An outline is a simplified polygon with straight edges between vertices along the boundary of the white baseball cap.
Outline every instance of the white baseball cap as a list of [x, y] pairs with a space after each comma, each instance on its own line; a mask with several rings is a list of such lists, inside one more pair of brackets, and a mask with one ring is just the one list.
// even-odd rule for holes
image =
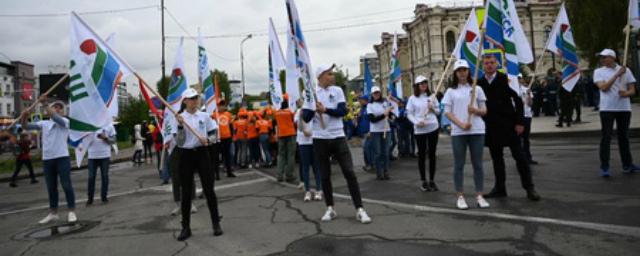
[[426, 82], [427, 80], [427, 78], [421, 75], [418, 75], [415, 80], [414, 84], [419, 84], [423, 82]]
[[182, 95], [183, 99], [192, 98], [199, 95], [197, 91], [196, 90], [192, 88], [189, 88], [183, 92]]
[[599, 54], [598, 52], [598, 56], [607, 56], [611, 57], [616, 58], [616, 55], [615, 51], [614, 51], [610, 49], [606, 49], [602, 50]]
[[519, 78], [523, 78], [523, 77], [522, 73], [520, 73], [516, 76]]
[[373, 86], [371, 90], [371, 94], [378, 92], [381, 92], [381, 89], [377, 86]]
[[459, 69], [460, 68], [465, 68], [469, 69], [469, 66], [467, 61], [465, 60], [457, 60], [454, 65], [454, 69], [453, 70], [455, 71]]
[[316, 68], [316, 78], [318, 78], [324, 73], [328, 71], [334, 70], [332, 69], [335, 68], [336, 65], [334, 64], [330, 64], [332, 65], [321, 65]]

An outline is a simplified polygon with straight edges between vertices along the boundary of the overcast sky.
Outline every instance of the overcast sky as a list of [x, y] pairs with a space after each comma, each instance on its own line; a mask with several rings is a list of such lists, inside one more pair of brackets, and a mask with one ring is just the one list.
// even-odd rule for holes
[[[161, 34], [159, 0], [112, 0], [108, 1], [52, 0], [22, 0], [18, 1], [1, 1], [0, 9], [0, 61], [8, 62], [7, 58], [35, 64], [36, 74], [52, 71], [63, 72], [58, 66], [67, 64], [69, 60], [69, 29], [70, 19], [68, 15], [40, 17], [7, 17], [1, 15], [28, 14], [66, 13], [75, 10], [103, 39], [112, 33], [116, 33], [115, 48], [143, 77], [148, 83], [153, 84], [161, 77]], [[258, 34], [244, 44], [246, 85], [248, 94], [267, 90], [268, 73], [267, 50], [268, 43], [267, 32], [268, 18], [272, 17], [279, 33], [284, 33], [287, 22], [285, 0], [165, 0], [165, 6], [190, 34], [195, 37], [199, 26], [204, 36], [233, 36], [205, 39], [211, 67], [226, 71], [231, 78], [240, 79], [240, 42], [245, 34]], [[401, 24], [411, 20], [416, 3], [427, 3], [462, 4], [474, 1], [468, 0], [361, 0], [357, 1], [339, 0], [296, 0], [303, 28], [309, 49], [313, 66], [334, 63], [348, 70], [351, 78], [359, 74], [358, 57], [373, 51], [372, 44], [379, 43], [381, 32], [402, 32]], [[167, 75], [173, 65], [179, 36], [188, 36], [169, 15], [165, 14], [166, 54]], [[195, 40], [185, 39], [184, 51], [187, 76], [190, 84], [197, 82], [197, 49]], [[158, 5], [158, 7], [122, 12], [95, 14], [81, 13], [86, 12], [140, 7]], [[281, 47], [286, 50], [286, 38], [280, 35]], [[129, 86], [128, 90], [136, 96], [139, 89]]]

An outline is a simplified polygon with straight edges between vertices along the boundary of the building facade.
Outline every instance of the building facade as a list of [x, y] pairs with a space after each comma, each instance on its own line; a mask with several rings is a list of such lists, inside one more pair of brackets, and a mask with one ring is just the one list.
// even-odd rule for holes
[[[402, 24], [403, 34], [398, 34], [399, 59], [402, 72], [402, 80], [404, 96], [410, 95], [412, 82], [416, 76], [421, 75], [427, 77], [432, 85], [437, 83], [455, 46], [458, 37], [473, 6], [455, 7], [430, 6], [425, 4], [417, 4], [414, 10], [414, 19]], [[536, 62], [544, 51], [545, 44], [550, 33], [561, 4], [561, 0], [525, 0], [515, 1], [519, 18], [533, 51]], [[391, 49], [394, 35], [386, 32], [381, 34], [381, 42], [373, 46], [381, 63], [378, 71], [371, 71], [380, 77], [379, 85], [386, 87], [390, 70]], [[538, 70], [537, 75], [544, 74], [547, 69], [553, 66], [551, 54], [547, 52], [543, 61], [543, 66]], [[535, 67], [533, 63], [525, 67], [531, 73]], [[560, 67], [560, 63], [555, 63], [556, 68]], [[586, 61], [581, 61], [581, 65], [586, 65]]]
[[31, 64], [19, 61], [12, 61], [9, 63], [4, 63], [0, 62], [0, 117], [4, 117], [9, 118], [17, 116], [22, 110], [30, 106], [36, 99], [36, 80], [34, 76], [34, 66]]
[[0, 118], [4, 118], [11, 119], [14, 115], [14, 95], [15, 91], [14, 87], [15, 83], [13, 73], [13, 66], [4, 63], [0, 63]]

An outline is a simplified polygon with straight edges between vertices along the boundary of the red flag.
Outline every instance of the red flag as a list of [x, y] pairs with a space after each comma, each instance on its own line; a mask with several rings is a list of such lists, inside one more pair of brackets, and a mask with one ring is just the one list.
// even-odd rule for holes
[[139, 79], [139, 87], [142, 94], [145, 100], [148, 105], [150, 110], [156, 117], [159, 125], [162, 124], [162, 120], [163, 116], [162, 117], [162, 112], [158, 110], [155, 106], [155, 105], [149, 96], [147, 91], [144, 85], [142, 84], [145, 82]]

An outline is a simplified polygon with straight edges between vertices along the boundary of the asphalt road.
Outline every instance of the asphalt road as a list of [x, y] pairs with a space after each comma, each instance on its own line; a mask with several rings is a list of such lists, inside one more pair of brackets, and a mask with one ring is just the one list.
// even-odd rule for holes
[[[344, 181], [337, 166], [333, 166], [338, 218], [328, 224], [319, 221], [324, 211], [324, 202], [302, 202], [303, 192], [289, 185], [275, 183], [273, 177], [275, 170], [242, 170], [239, 178], [222, 180], [216, 184], [225, 235], [213, 238], [205, 200], [194, 201], [200, 209], [192, 218], [193, 237], [185, 242], [175, 241], [180, 227], [180, 218], [168, 215], [174, 206], [169, 186], [161, 186], [153, 164], [133, 168], [130, 163], [112, 164], [110, 202], [86, 207], [86, 171], [74, 172], [72, 178], [76, 194], [79, 223], [70, 227], [64, 221], [44, 226], [36, 224], [38, 220], [46, 215], [47, 198], [43, 177], [40, 183], [31, 186], [26, 180], [19, 181], [18, 188], [11, 188], [5, 183], [0, 184], [0, 221], [2, 229], [0, 236], [0, 255], [637, 255], [640, 249], [640, 174], [622, 175], [616, 145], [612, 145], [612, 177], [606, 180], [598, 176], [598, 138], [538, 138], [533, 141], [533, 155], [540, 164], [533, 167], [534, 183], [543, 199], [539, 202], [527, 201], [512, 160], [507, 160], [508, 199], [490, 200], [491, 209], [455, 210], [450, 140], [443, 136], [439, 143], [436, 181], [441, 192], [422, 192], [418, 190], [419, 178], [415, 159], [404, 159], [392, 162], [391, 181], [376, 181], [374, 175], [362, 172], [361, 148], [351, 148], [366, 207], [374, 222], [367, 225], [357, 223]], [[493, 186], [493, 173], [489, 153], [485, 151], [484, 163], [486, 192]], [[465, 190], [473, 191], [471, 167], [465, 165]], [[636, 163], [640, 163], [640, 139], [634, 138], [631, 143]], [[66, 219], [65, 210], [61, 207], [61, 218]], [[61, 204], [64, 205], [64, 196], [61, 192]]]

